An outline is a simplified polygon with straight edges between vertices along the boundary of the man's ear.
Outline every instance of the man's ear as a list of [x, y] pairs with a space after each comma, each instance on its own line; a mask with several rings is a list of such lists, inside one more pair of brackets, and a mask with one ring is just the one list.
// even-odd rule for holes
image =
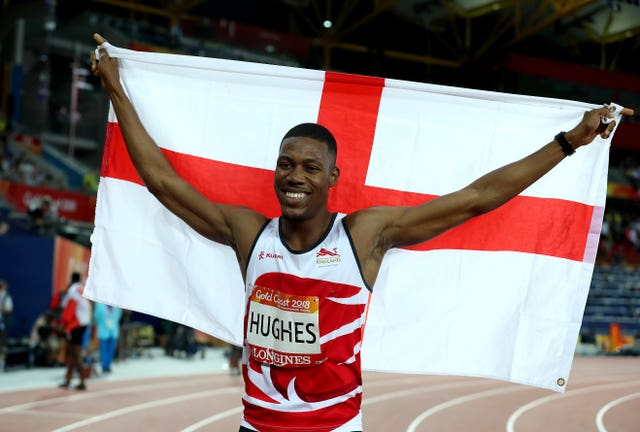
[[340, 170], [337, 166], [333, 166], [335, 167], [331, 170], [329, 181], [329, 187], [334, 187], [337, 182], [339, 178], [340, 174]]

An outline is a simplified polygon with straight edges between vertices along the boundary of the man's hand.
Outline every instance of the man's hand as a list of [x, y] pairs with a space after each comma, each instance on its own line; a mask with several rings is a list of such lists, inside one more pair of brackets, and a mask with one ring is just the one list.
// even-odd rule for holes
[[109, 92], [120, 86], [118, 66], [117, 59], [111, 58], [103, 46], [103, 44], [107, 41], [100, 35], [96, 33], [93, 36], [94, 40], [98, 43], [99, 59], [96, 56], [95, 50], [91, 52], [91, 72], [93, 75], [101, 78], [102, 87]]
[[[600, 108], [585, 112], [580, 123], [567, 133], [566, 136], [571, 145], [575, 148], [589, 144], [598, 136], [605, 139], [609, 137], [616, 124], [615, 120], [607, 123], [602, 120], [606, 118], [610, 119], [614, 117], [614, 107], [606, 105]], [[620, 113], [625, 116], [634, 116], [634, 110], [627, 108], [623, 108]]]

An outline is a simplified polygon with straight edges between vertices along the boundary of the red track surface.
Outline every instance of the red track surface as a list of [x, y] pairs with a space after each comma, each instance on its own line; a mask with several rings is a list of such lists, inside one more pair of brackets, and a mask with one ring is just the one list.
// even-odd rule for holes
[[[591, 431], [640, 432], [640, 358], [576, 357], [565, 394], [491, 380], [463, 377], [399, 375], [365, 373], [363, 409], [366, 432], [454, 432], [541, 432], [586, 432]], [[79, 392], [49, 387], [0, 393], [0, 431], [212, 431], [237, 432], [241, 413], [241, 379], [222, 373], [207, 374], [114, 381], [91, 380], [89, 391]]]

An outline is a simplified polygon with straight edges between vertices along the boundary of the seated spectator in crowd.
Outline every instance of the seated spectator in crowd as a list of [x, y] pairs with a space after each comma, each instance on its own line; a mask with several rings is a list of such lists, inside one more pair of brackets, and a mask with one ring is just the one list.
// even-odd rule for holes
[[29, 218], [29, 222], [31, 229], [39, 234], [53, 234], [57, 230], [58, 220], [57, 210], [50, 197], [45, 195], [41, 200], [31, 203], [28, 210]]
[[37, 366], [56, 366], [59, 364], [58, 359], [62, 347], [60, 333], [54, 328], [54, 316], [52, 311], [47, 311], [38, 316], [32, 328], [30, 336], [30, 345], [31, 349], [30, 364]]
[[[8, 134], [2, 134], [0, 144], [0, 180], [6, 180], [12, 182], [24, 184], [31, 186], [39, 186], [54, 189], [65, 189], [67, 185], [67, 180], [65, 176], [51, 168], [43, 161], [41, 157], [30, 153], [26, 150], [12, 151], [9, 145], [10, 138]], [[15, 143], [16, 134], [13, 140]]]
[[7, 234], [10, 230], [10, 226], [9, 223], [3, 220], [0, 220], [0, 236]]
[[179, 357], [182, 353], [188, 358], [190, 358], [197, 353], [200, 348], [195, 338], [195, 334], [193, 329], [182, 325], [176, 325], [174, 333], [170, 339], [169, 346], [164, 348], [168, 355]]

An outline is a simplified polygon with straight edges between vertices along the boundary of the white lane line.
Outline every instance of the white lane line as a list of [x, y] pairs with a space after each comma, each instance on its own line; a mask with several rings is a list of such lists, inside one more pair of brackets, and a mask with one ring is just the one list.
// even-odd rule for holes
[[[413, 395], [418, 393], [422, 393], [462, 387], [474, 386], [482, 384], [486, 384], [486, 381], [476, 379], [452, 383], [437, 384], [406, 390], [394, 392], [368, 398], [365, 397], [362, 403], [362, 406], [373, 404], [396, 398], [400, 398]], [[181, 432], [193, 432], [205, 426], [225, 418], [242, 412], [243, 407], [237, 407], [217, 414], [208, 418], [202, 420], [182, 430]], [[392, 385], [407, 382], [414, 383], [415, 379], [406, 378], [401, 380], [390, 380], [380, 381], [366, 385], [366, 388]]]
[[416, 394], [442, 390], [446, 389], [450, 389], [487, 384], [487, 381], [473, 380], [451, 383], [435, 384], [406, 390], [402, 390], [368, 398], [365, 396], [361, 405], [364, 406], [386, 401], [392, 399], [402, 398], [407, 396], [411, 396]]
[[640, 398], [640, 391], [614, 400], [610, 402], [600, 409], [596, 417], [596, 424], [599, 432], [608, 432], [607, 428], [605, 427], [603, 419], [605, 415], [609, 410], [617, 405], [624, 403], [636, 398]]
[[73, 418], [83, 419], [88, 417], [88, 414], [77, 413], [65, 412], [49, 411], [33, 410], [24, 410], [14, 414], [19, 415], [40, 416], [44, 416], [48, 418], [52, 417]]
[[402, 379], [391, 379], [383, 380], [372, 382], [365, 381], [363, 384], [363, 388], [366, 389], [380, 387], [394, 386], [398, 385], [411, 384], [415, 384], [416, 380], [415, 378], [404, 378]]
[[183, 386], [192, 383], [202, 383], [202, 378], [196, 378], [198, 379], [184, 380], [173, 382], [156, 383], [130, 386], [100, 391], [88, 391], [84, 393], [78, 393], [68, 396], [64, 396], [5, 407], [0, 410], [0, 415], [13, 412], [50, 405], [58, 403], [71, 402], [79, 400], [95, 398], [107, 395], [132, 393], [134, 392], [170, 388]]
[[204, 419], [185, 428], [180, 431], [183, 432], [193, 432], [201, 428], [210, 424], [218, 421], [230, 416], [242, 413], [243, 409], [243, 406], [241, 406], [221, 412], [213, 416]]
[[212, 390], [160, 399], [140, 404], [134, 405], [120, 409], [106, 412], [65, 426], [51, 432], [64, 432], [69, 431], [95, 423], [100, 422], [115, 417], [139, 411], [166, 405], [222, 394], [235, 393], [239, 391], [239, 387], [233, 387], [213, 390]]
[[555, 394], [537, 399], [529, 403], [522, 406], [511, 415], [507, 422], [506, 429], [507, 432], [515, 432], [515, 424], [519, 418], [526, 412], [535, 408], [541, 405], [561, 398], [565, 398], [587, 393], [595, 392], [603, 390], [619, 388], [623, 387], [640, 385], [640, 380], [639, 380], [620, 383], [614, 383], [591, 386], [575, 390], [568, 391], [564, 393]]
[[[214, 370], [207, 372], [203, 371], [199, 373], [170, 374], [142, 376], [129, 376], [125, 375], [121, 376], [111, 376], [104, 381], [101, 377], [97, 377], [95, 382], [102, 383], [110, 383], [115, 384], [134, 380], [139, 381], [144, 380], [148, 381], [152, 380], [165, 379], [174, 380], [172, 379], [188, 378], [196, 376], [208, 376], [215, 379], [229, 377], [228, 370], [219, 371]], [[43, 384], [41, 379], [35, 378], [40, 383], [34, 384], [30, 384], [26, 383], [24, 386], [16, 385], [4, 387], [0, 387], [0, 395], [11, 393], [26, 392], [31, 392], [55, 388], [61, 382], [57, 379], [53, 380], [47, 384]], [[28, 376], [24, 376], [24, 380], [29, 381], [32, 379]], [[94, 382], [92, 378], [89, 382]]]
[[530, 390], [530, 388], [522, 386], [518, 387], [508, 386], [510, 387], [501, 387], [479, 392], [453, 399], [438, 405], [436, 405], [425, 411], [415, 418], [406, 429], [406, 432], [415, 432], [420, 424], [429, 417], [437, 413], [455, 406], [479, 399], [490, 397], [507, 393]]

